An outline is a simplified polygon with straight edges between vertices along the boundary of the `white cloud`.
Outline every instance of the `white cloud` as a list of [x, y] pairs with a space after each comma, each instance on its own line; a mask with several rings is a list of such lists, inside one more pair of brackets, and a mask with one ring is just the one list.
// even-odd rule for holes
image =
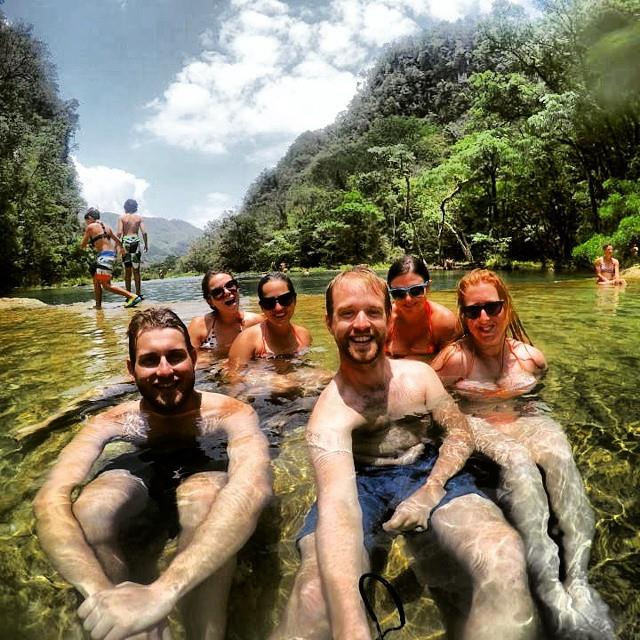
[[102, 166], [85, 166], [75, 158], [73, 158], [83, 197], [89, 206], [97, 207], [101, 211], [117, 213], [121, 213], [126, 199], [131, 198], [137, 200], [139, 207], [137, 211], [143, 215], [150, 215], [145, 210], [144, 195], [150, 185], [147, 181], [121, 169]]
[[188, 62], [160, 96], [147, 105], [151, 115], [140, 128], [172, 145], [211, 154], [224, 154], [239, 144], [253, 144], [256, 151], [245, 156], [249, 161], [271, 156], [263, 148], [283, 148], [303, 131], [327, 126], [345, 108], [355, 93], [363, 72], [372, 64], [384, 45], [401, 37], [418, 33], [429, 16], [454, 20], [475, 6], [488, 11], [492, 0], [338, 0], [306, 6], [297, 10], [278, 0], [230, 0], [227, 12], [219, 18], [222, 26], [218, 34], [211, 27], [203, 32], [200, 41], [204, 49], [198, 58]]
[[234, 198], [229, 194], [218, 192], [212, 192], [207, 194], [204, 202], [192, 206], [189, 211], [187, 218], [191, 224], [203, 228], [210, 221], [218, 218], [231, 209], [234, 209], [238, 204], [234, 202]]

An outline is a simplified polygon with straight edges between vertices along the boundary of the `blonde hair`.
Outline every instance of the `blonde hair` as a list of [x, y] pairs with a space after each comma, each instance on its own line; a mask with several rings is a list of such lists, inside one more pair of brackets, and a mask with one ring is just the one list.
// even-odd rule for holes
[[335, 276], [330, 282], [326, 289], [325, 296], [326, 312], [329, 319], [333, 317], [334, 304], [333, 297], [333, 290], [335, 286], [345, 279], [350, 278], [355, 278], [361, 280], [377, 294], [381, 296], [384, 302], [385, 312], [387, 319], [391, 314], [391, 302], [387, 285], [384, 280], [377, 275], [373, 270], [364, 265], [358, 265], [344, 271]]

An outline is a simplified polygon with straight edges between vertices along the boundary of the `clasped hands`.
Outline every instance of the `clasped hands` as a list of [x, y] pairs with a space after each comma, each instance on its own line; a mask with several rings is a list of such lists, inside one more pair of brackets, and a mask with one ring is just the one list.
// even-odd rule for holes
[[[142, 585], [131, 582], [124, 582], [114, 587], [97, 592], [87, 598], [78, 609], [78, 614], [83, 620], [83, 625], [94, 640], [124, 640], [144, 631], [150, 631], [165, 619], [175, 604], [174, 599], [154, 584]], [[150, 634], [142, 637], [161, 637], [159, 630], [157, 635]]]
[[427, 530], [429, 517], [432, 511], [439, 503], [447, 492], [440, 483], [432, 482], [427, 483], [398, 505], [392, 517], [382, 525], [384, 530], [391, 535], [397, 535], [406, 532], [422, 532]]

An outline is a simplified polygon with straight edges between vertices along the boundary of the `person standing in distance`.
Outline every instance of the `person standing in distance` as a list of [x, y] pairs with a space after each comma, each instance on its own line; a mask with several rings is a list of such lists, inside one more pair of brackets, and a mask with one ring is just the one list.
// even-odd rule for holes
[[140, 267], [142, 254], [140, 244], [140, 237], [141, 235], [144, 243], [144, 252], [148, 252], [148, 238], [142, 218], [137, 212], [138, 208], [138, 204], [136, 200], [132, 199], [127, 199], [124, 204], [124, 212], [120, 217], [118, 223], [117, 234], [122, 243], [124, 249], [123, 262], [125, 270], [125, 285], [127, 289], [131, 290], [131, 285], [132, 271], [136, 290], [136, 294], [142, 298], [141, 289]]

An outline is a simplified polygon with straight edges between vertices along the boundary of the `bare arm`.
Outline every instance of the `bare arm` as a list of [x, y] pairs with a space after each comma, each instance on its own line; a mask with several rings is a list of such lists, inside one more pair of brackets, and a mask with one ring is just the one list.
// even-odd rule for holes
[[123, 239], [122, 238], [124, 234], [123, 223], [122, 217], [121, 215], [118, 219], [117, 229], [116, 233], [119, 239]]
[[[358, 589], [358, 580], [365, 570], [362, 516], [358, 500], [351, 440], [351, 429], [344, 415], [337, 415], [336, 394], [330, 393], [331, 385], [323, 394], [315, 407], [307, 429], [307, 440], [316, 481], [319, 517], [316, 535], [316, 547], [321, 578], [328, 605], [332, 634], [335, 640], [371, 639], [370, 632]], [[342, 406], [343, 413], [349, 410]]]
[[228, 369], [230, 374], [237, 374], [239, 370], [253, 358], [256, 352], [257, 341], [260, 339], [261, 333], [259, 325], [255, 325], [248, 330], [241, 332], [234, 340], [229, 351]]
[[92, 637], [119, 640], [149, 629], [166, 617], [178, 600], [212, 574], [236, 554], [253, 532], [259, 515], [271, 494], [271, 483], [267, 440], [259, 428], [256, 414], [248, 405], [232, 399], [227, 399], [228, 415], [210, 420], [212, 429], [222, 427], [228, 434], [227, 448], [229, 459], [228, 482], [216, 498], [209, 513], [196, 530], [191, 541], [173, 560], [161, 576], [150, 585], [126, 583], [96, 594], [85, 601], [78, 612], [85, 620], [84, 627], [92, 632]]
[[139, 231], [142, 235], [144, 243], [144, 249], [146, 253], [148, 250], [148, 236], [142, 220], [141, 219]]
[[194, 348], [198, 349], [207, 335], [205, 316], [197, 316], [192, 319], [188, 327], [188, 331], [191, 343]]
[[90, 238], [89, 227], [87, 227], [84, 232], [80, 245], [81, 249], [85, 249], [88, 243]]
[[84, 481], [93, 463], [99, 456], [106, 443], [121, 434], [121, 425], [109, 419], [109, 414], [95, 418], [77, 434], [71, 442], [64, 448], [44, 484], [36, 496], [34, 504], [38, 537], [42, 547], [54, 566], [66, 580], [75, 586], [85, 597], [112, 586], [91, 548], [87, 543], [80, 525], [73, 514], [71, 496], [74, 488]]
[[602, 257], [598, 257], [594, 263], [594, 267], [597, 280], [598, 283], [604, 282], [608, 282], [608, 281], [602, 274], [600, 270], [600, 265], [602, 261]]

